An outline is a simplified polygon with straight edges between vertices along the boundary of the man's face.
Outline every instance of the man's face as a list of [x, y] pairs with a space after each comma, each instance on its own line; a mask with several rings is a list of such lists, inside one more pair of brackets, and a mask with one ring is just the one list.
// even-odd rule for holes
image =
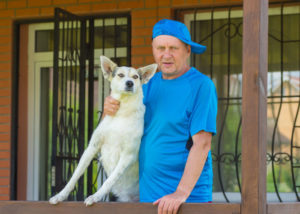
[[155, 60], [159, 67], [162, 72], [164, 79], [174, 79], [180, 76], [189, 70], [189, 66], [187, 62], [191, 52], [191, 48], [175, 37], [166, 35], [161, 35], [153, 39], [152, 45], [153, 55]]

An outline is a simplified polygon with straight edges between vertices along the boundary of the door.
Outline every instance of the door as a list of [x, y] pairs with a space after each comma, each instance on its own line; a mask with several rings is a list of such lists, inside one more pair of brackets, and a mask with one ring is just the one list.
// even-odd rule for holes
[[[53, 83], [53, 96], [52, 150], [51, 168], [52, 176], [51, 187], [52, 193], [60, 191], [66, 184], [73, 172], [84, 150], [85, 134], [85, 90], [86, 62], [88, 59], [86, 54], [87, 50], [86, 29], [87, 19], [80, 17], [61, 9], [57, 8], [55, 10], [54, 44]], [[83, 176], [79, 181], [74, 191], [70, 195], [70, 199], [83, 200]]]
[[[24, 163], [24, 175], [27, 179], [23, 183], [22, 200], [47, 200], [64, 186], [74, 171], [81, 153], [87, 145], [91, 135], [98, 123], [102, 112], [104, 99], [109, 93], [109, 83], [104, 80], [99, 64], [99, 56], [104, 55], [112, 59], [121, 66], [130, 64], [130, 17], [126, 14], [117, 14], [111, 15], [107, 14], [101, 16], [78, 18], [85, 21], [86, 36], [84, 48], [85, 56], [85, 64], [80, 67], [81, 39], [81, 23], [63, 16], [59, 17], [59, 34], [59, 43], [57, 53], [56, 65], [58, 66], [56, 83], [54, 79], [54, 22], [28, 24], [28, 43], [24, 41], [24, 46], [28, 52], [28, 58], [24, 59], [28, 65], [20, 64], [28, 73], [28, 89], [24, 88], [28, 97], [26, 109], [20, 102], [19, 108], [28, 115], [28, 120], [23, 123], [26, 128], [28, 137], [25, 141], [22, 151], [28, 150], [25, 157], [18, 157], [20, 164]], [[78, 200], [94, 193], [106, 177], [96, 157], [91, 166], [84, 175], [81, 196], [78, 198], [78, 185], [69, 200]], [[79, 128], [79, 113], [80, 103], [83, 103], [84, 111], [84, 119], [83, 128]], [[80, 95], [80, 84], [83, 85], [84, 99]], [[80, 68], [84, 68], [85, 75], [81, 79], [80, 74]], [[84, 140], [79, 142], [79, 133], [83, 134]], [[53, 117], [53, 109], [57, 111], [57, 118]], [[56, 139], [56, 146], [53, 147], [54, 135]], [[55, 125], [56, 134], [52, 132]], [[52, 124], [54, 119], [58, 125]], [[55, 106], [53, 100], [57, 100]], [[76, 114], [70, 111], [78, 112]]]

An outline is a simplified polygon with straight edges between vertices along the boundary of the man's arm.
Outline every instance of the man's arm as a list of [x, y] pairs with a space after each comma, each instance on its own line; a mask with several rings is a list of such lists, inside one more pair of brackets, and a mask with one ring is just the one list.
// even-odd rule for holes
[[164, 196], [153, 203], [154, 205], [158, 205], [158, 214], [162, 214], [169, 213], [176, 214], [181, 204], [184, 203], [189, 196], [193, 189], [200, 176], [207, 158], [208, 153], [211, 148], [211, 144], [212, 134], [204, 131], [200, 131], [192, 137], [193, 141], [193, 145], [189, 153], [184, 172], [176, 191], [169, 195]]
[[107, 96], [105, 99], [104, 103], [104, 107], [102, 115], [101, 120], [107, 115], [114, 116], [118, 110], [120, 106], [120, 102], [119, 101], [115, 99], [110, 96]]

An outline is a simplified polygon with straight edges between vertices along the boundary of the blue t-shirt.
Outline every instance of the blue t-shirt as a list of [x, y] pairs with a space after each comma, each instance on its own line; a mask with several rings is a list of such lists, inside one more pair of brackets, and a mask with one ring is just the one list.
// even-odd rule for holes
[[[162, 78], [161, 72], [156, 73], [152, 79], [143, 87], [144, 95], [144, 103], [146, 107], [144, 127], [144, 133], [140, 147], [139, 160], [139, 174], [140, 202], [152, 202], [168, 194], [175, 192], [183, 174], [189, 151], [185, 146], [189, 138], [202, 130], [216, 134], [217, 97], [215, 87], [210, 78], [196, 70], [195, 68], [191, 68], [188, 72], [177, 78], [172, 80], [166, 80]], [[213, 177], [211, 151], [207, 159], [200, 177], [186, 202], [205, 202], [212, 201], [212, 187]]]

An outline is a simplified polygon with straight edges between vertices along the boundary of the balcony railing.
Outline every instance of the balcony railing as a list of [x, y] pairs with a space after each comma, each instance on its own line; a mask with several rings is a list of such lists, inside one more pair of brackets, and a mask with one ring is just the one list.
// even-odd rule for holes
[[[83, 202], [64, 202], [57, 205], [51, 205], [47, 202], [15, 201], [0, 201], [0, 213], [3, 214], [55, 214], [80, 214], [84, 213], [93, 214], [99, 214], [103, 213], [108, 214], [120, 214], [118, 213], [127, 214], [157, 214], [157, 207], [149, 203], [120, 203], [112, 202], [98, 203], [90, 207], [86, 207]], [[236, 203], [223, 203], [201, 204], [190, 204], [183, 204], [180, 209], [178, 214], [240, 214], [242, 208], [242, 204]], [[272, 203], [267, 205], [267, 214], [295, 214], [300, 213], [300, 203]]]

